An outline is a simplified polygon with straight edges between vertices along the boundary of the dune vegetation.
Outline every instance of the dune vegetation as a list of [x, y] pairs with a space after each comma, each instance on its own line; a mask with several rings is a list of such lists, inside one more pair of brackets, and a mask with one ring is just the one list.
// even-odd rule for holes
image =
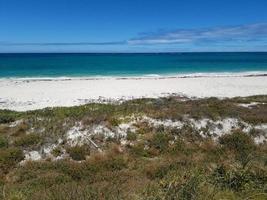
[[52, 200], [120, 199], [143, 200], [204, 199], [267, 199], [267, 96], [238, 97], [230, 99], [207, 98], [203, 99], [189, 99], [182, 97], [173, 96], [165, 98], [132, 100], [121, 103], [100, 104], [94, 103], [73, 107], [48, 108], [40, 110], [24, 112], [17, 112], [5, 110], [0, 110], [0, 199], [9, 200], [23, 200], [32, 199]]

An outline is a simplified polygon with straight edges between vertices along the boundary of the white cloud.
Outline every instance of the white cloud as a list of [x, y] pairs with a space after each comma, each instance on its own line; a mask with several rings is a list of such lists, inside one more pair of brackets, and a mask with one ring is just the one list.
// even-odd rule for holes
[[267, 23], [256, 23], [258, 24], [241, 25], [237, 26], [217, 27], [210, 28], [188, 29], [178, 29], [171, 31], [163, 31], [144, 33], [139, 37], [128, 40], [128, 44], [162, 44], [193, 43], [213, 43], [225, 41], [230, 42], [237, 42], [235, 41], [242, 42], [250, 42], [254, 41], [267, 40]]

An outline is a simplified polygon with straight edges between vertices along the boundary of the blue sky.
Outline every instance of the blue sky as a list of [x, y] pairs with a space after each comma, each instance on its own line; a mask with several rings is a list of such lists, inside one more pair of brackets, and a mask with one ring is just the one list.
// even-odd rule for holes
[[199, 51], [267, 51], [267, 0], [166, 0], [61, 0], [0, 0], [0, 52], [176, 52]]

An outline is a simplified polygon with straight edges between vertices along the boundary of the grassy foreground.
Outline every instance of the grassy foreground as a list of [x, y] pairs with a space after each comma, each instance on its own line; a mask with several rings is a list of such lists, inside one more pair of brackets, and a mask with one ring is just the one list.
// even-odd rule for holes
[[[259, 135], [263, 136], [267, 134], [264, 130], [253, 128], [267, 123], [267, 96], [254, 96], [245, 98], [238, 98], [219, 100], [215, 98], [192, 100], [174, 97], [155, 99], [143, 99], [128, 101], [121, 104], [95, 104], [66, 108], [57, 108], [26, 112], [0, 111], [0, 199], [15, 200], [34, 199], [50, 200], [120, 199], [143, 200], [204, 199], [267, 199], [267, 142], [256, 144], [254, 138]], [[85, 142], [71, 145], [66, 138], [66, 133], [79, 122], [86, 129], [98, 125], [104, 126], [113, 132], [120, 124], [128, 122], [130, 116], [145, 116], [158, 120], [184, 121], [189, 118], [193, 120], [207, 119], [218, 121], [228, 118], [234, 118], [245, 124], [249, 124], [253, 127], [246, 133], [241, 127], [215, 137], [209, 134], [209, 127], [198, 129], [185, 123], [182, 128], [152, 125], [142, 121], [134, 122], [135, 131], [128, 130], [125, 137], [120, 136], [106, 137], [100, 134], [95, 134], [90, 137], [101, 149], [100, 151]], [[25, 158], [25, 152], [40, 151], [44, 145], [57, 144], [60, 139], [60, 144], [51, 150], [51, 157], [46, 157], [36, 161], [28, 161], [22, 162]], [[62, 159], [52, 159], [64, 154], [68, 155]], [[239, 105], [257, 102], [249, 107]], [[205, 137], [200, 133], [205, 133]]]

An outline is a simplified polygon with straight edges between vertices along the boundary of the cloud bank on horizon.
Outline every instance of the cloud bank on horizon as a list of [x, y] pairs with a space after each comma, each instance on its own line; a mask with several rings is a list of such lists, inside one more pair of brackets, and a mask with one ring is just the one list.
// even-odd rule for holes
[[157, 44], [172, 44], [189, 43], [193, 43], [197, 44], [200, 43], [205, 44], [225, 42], [256, 42], [254, 41], [263, 42], [267, 42], [267, 23], [257, 23], [255, 24], [242, 25], [234, 26], [216, 27], [210, 28], [188, 29], [178, 29], [169, 31], [165, 30], [160, 30], [156, 32], [149, 32], [139, 34], [142, 36], [128, 40], [128, 44], [146, 44], [150, 45]]
[[191, 49], [203, 50], [203, 51], [215, 48], [220, 51], [242, 50], [247, 51], [255, 49], [261, 51], [267, 51], [267, 23], [258, 23], [241, 25], [217, 27], [186, 29], [164, 30], [160, 30], [152, 32], [143, 32], [132, 38], [124, 40], [118, 41], [90, 42], [86, 41], [70, 42], [27, 42], [23, 43], [0, 41], [0, 46], [119, 46], [126, 46], [130, 48], [135, 47], [149, 46], [151, 48], [155, 45], [159, 50], [161, 46], [169, 47], [169, 49], [185, 50], [186, 51]]

